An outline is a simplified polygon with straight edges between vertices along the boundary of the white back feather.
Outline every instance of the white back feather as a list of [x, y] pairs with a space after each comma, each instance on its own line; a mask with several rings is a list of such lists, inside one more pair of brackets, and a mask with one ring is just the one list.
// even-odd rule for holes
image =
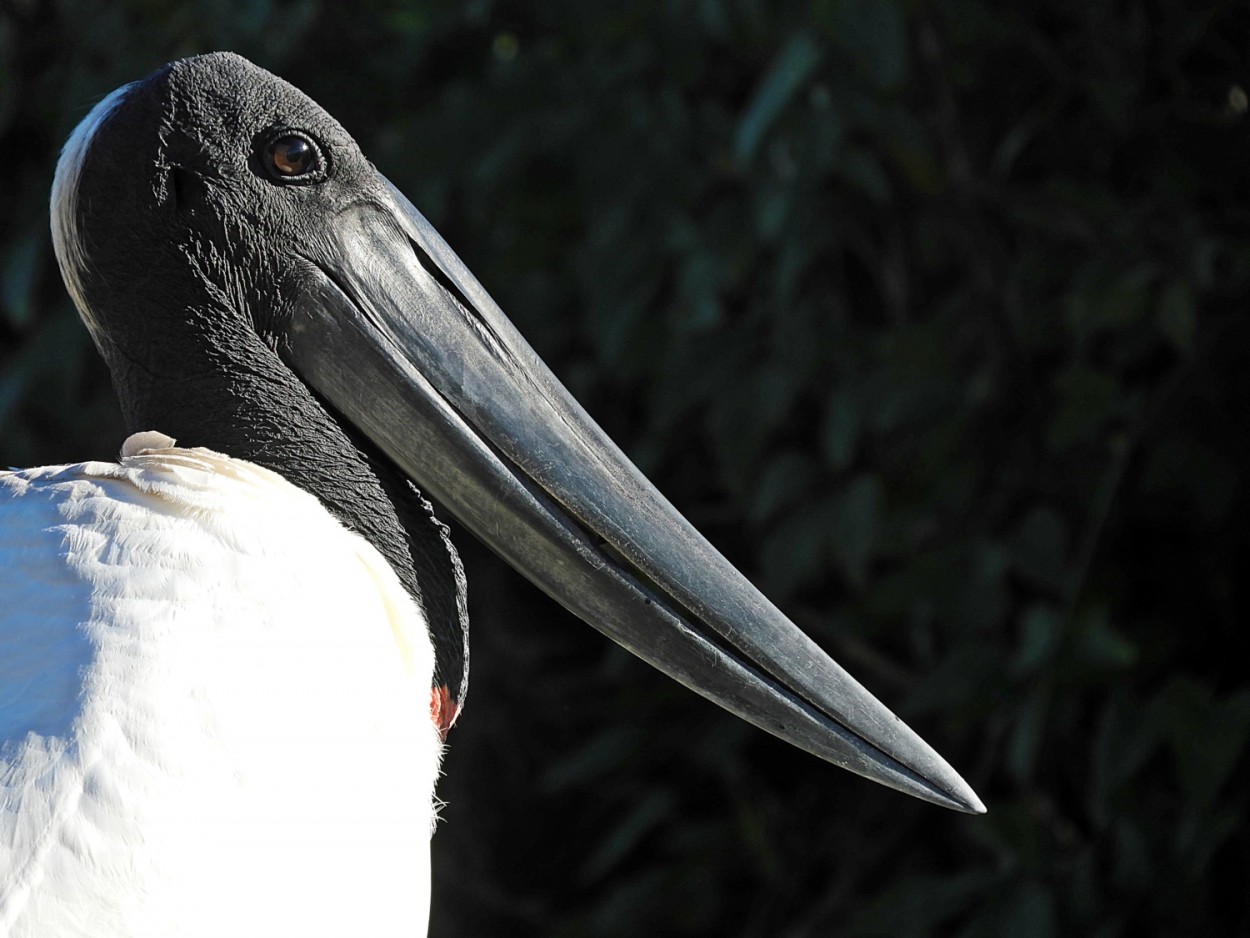
[[121, 461], [0, 473], [0, 708], [0, 934], [20, 938], [40, 936], [425, 935], [428, 902], [428, 849], [441, 744], [428, 712], [434, 653], [420, 612], [376, 549], [341, 527], [315, 499], [265, 469], [204, 450], [170, 448], [124, 456]]

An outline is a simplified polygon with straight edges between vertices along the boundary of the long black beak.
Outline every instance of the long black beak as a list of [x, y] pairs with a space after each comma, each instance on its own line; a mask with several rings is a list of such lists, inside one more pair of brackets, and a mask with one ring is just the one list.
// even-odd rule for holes
[[382, 179], [373, 198], [343, 211], [301, 255], [306, 263], [284, 355], [293, 368], [474, 534], [565, 607], [668, 675], [748, 721], [828, 761], [924, 800], [974, 814], [985, 810], [975, 793], [943, 759], [821, 650], [743, 577], [639, 472], [567, 392], [433, 228], [390, 183]]

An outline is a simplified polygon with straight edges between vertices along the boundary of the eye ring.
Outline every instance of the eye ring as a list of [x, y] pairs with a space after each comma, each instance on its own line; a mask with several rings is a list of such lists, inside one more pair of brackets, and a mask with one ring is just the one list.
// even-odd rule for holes
[[327, 174], [326, 159], [316, 141], [303, 132], [286, 128], [282, 128], [268, 134], [258, 149], [259, 161], [266, 175], [271, 181], [281, 184], [308, 184], [323, 181]]

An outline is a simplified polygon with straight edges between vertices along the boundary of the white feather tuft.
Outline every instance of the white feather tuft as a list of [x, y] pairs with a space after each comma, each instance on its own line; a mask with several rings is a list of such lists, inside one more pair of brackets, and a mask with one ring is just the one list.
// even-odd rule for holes
[[117, 108], [132, 85], [128, 84], [117, 89], [99, 102], [77, 126], [65, 144], [58, 162], [51, 193], [51, 224], [54, 249], [65, 284], [82, 318], [92, 332], [97, 332], [94, 317], [86, 301], [82, 283], [82, 274], [87, 264], [87, 253], [78, 226], [78, 187], [86, 156], [95, 133], [103, 122]]

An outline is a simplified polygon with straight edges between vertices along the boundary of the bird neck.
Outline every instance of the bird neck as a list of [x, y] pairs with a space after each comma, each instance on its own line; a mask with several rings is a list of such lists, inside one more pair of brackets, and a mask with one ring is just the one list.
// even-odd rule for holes
[[253, 332], [201, 346], [208, 350], [191, 359], [180, 349], [178, 372], [139, 367], [116, 349], [103, 348], [114, 377], [128, 433], [154, 429], [173, 437], [181, 447], [203, 447], [271, 469], [318, 499], [342, 525], [365, 538], [383, 555], [426, 618], [436, 650], [435, 679], [458, 702], [463, 695], [467, 666], [467, 617], [465, 576], [446, 526], [435, 517], [433, 507], [389, 459], [313, 394]]

